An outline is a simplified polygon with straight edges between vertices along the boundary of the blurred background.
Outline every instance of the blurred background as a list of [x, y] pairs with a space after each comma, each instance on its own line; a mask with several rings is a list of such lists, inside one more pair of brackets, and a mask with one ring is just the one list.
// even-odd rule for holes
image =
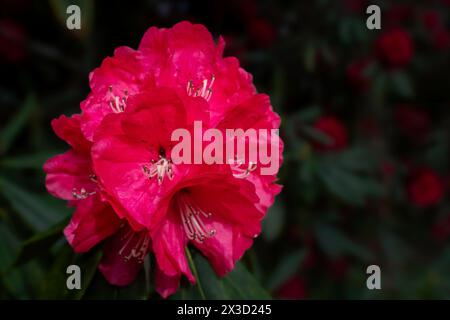
[[[96, 270], [99, 255], [94, 252], [81, 256], [73, 254], [61, 233], [71, 214], [63, 201], [52, 198], [45, 190], [42, 166], [46, 159], [68, 148], [50, 129], [50, 120], [64, 114], [79, 113], [79, 104], [89, 92], [88, 74], [120, 45], [136, 47], [149, 26], [168, 27], [183, 20], [205, 24], [215, 37], [223, 35], [227, 43], [225, 55], [237, 56], [244, 68], [253, 74], [257, 90], [270, 94], [273, 107], [282, 117], [281, 134], [285, 143], [284, 164], [280, 173], [280, 182], [285, 187], [265, 219], [263, 234], [241, 261], [250, 282], [238, 281], [251, 289], [261, 287], [268, 296], [285, 299], [450, 298], [450, 208], [448, 196], [449, 184], [450, 116], [450, 4], [450, 0], [408, 1], [321, 0], [313, 1], [269, 1], [231, 0], [222, 2], [154, 1], [46, 1], [0, 0], [0, 299], [58, 298], [158, 298], [145, 271], [131, 287], [119, 289], [108, 286]], [[71, 263], [81, 264], [83, 272], [83, 290], [74, 292], [65, 291], [66, 267]], [[367, 30], [365, 10], [370, 3], [381, 6], [381, 30]], [[68, 30], [66, 9], [72, 3], [81, 7], [82, 30]], [[368, 290], [366, 268], [373, 263], [380, 267], [382, 290]], [[222, 283], [207, 270], [202, 272], [203, 284], [211, 287], [212, 298], [237, 297], [256, 297], [251, 295], [220, 295], [215, 286]], [[190, 287], [184, 286], [175, 298], [192, 298]]]

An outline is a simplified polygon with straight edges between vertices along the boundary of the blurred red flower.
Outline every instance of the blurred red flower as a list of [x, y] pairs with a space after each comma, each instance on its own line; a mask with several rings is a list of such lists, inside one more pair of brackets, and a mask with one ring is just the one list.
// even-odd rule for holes
[[427, 10], [422, 14], [421, 19], [425, 27], [429, 30], [434, 30], [439, 29], [443, 27], [443, 23], [440, 15], [438, 11], [434, 10]]
[[376, 41], [375, 46], [375, 50], [376, 54], [380, 61], [388, 67], [393, 68], [398, 68], [403, 67], [410, 63], [414, 53], [413, 43], [409, 33], [399, 27], [383, 32]]
[[346, 127], [344, 125], [340, 120], [332, 116], [323, 116], [316, 120], [314, 125], [315, 129], [323, 133], [328, 136], [330, 140], [328, 143], [324, 143], [316, 141], [312, 144], [316, 150], [339, 151], [346, 148], [348, 143], [348, 139]]
[[401, 133], [412, 141], [417, 141], [422, 142], [427, 136], [429, 131], [430, 123], [430, 119], [427, 113], [421, 109], [416, 106], [408, 104], [403, 104], [396, 107], [394, 114], [394, 118], [395, 122], [399, 129]]
[[287, 281], [277, 290], [276, 294], [279, 298], [284, 299], [297, 300], [306, 298], [306, 292], [305, 283], [302, 277], [298, 276], [292, 278]]
[[367, 67], [371, 64], [372, 60], [365, 58], [366, 59], [361, 59], [351, 62], [347, 68], [346, 73], [348, 79], [350, 83], [357, 91], [362, 92], [367, 91], [370, 85], [371, 80], [365, 73]]
[[407, 187], [408, 197], [411, 203], [419, 207], [423, 208], [431, 206], [439, 203], [443, 196], [443, 185], [438, 175], [431, 169], [426, 167], [422, 167], [414, 171], [411, 176]]
[[421, 19], [426, 29], [430, 32], [430, 36], [435, 47], [440, 50], [444, 50], [450, 47], [450, 34], [446, 28], [441, 16], [439, 12], [435, 10], [429, 10], [422, 13]]

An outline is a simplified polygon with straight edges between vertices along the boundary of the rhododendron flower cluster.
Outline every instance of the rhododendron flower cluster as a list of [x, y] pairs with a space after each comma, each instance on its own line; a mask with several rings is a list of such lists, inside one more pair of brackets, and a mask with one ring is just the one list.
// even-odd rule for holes
[[[174, 164], [170, 157], [173, 144], [170, 133], [181, 127], [192, 132], [194, 121], [201, 121], [204, 128], [215, 128], [222, 131], [228, 128], [278, 129], [281, 121], [272, 108], [267, 95], [257, 93], [250, 74], [241, 68], [237, 59], [223, 56], [224, 42], [220, 37], [217, 45], [205, 26], [182, 22], [169, 29], [150, 28], [145, 34], [137, 50], [126, 47], [119, 48], [89, 75], [91, 93], [81, 104], [81, 113], [70, 117], [62, 116], [51, 123], [56, 134], [70, 145], [71, 149], [67, 152], [49, 159], [44, 166], [47, 190], [55, 196], [67, 200], [75, 209], [72, 219], [64, 231], [66, 238], [76, 252], [85, 252], [104, 241], [103, 257], [99, 269], [111, 284], [123, 286], [132, 282], [141, 268], [148, 253], [154, 253], [156, 264], [155, 288], [164, 298], [177, 291], [182, 275], [195, 284], [186, 255], [187, 244], [194, 246], [208, 259], [218, 275], [223, 275], [231, 270], [261, 231], [261, 221], [281, 188], [276, 182], [276, 175], [261, 175], [258, 170], [241, 170], [259, 165], [236, 158], [238, 164]], [[278, 151], [282, 153], [282, 142]]]

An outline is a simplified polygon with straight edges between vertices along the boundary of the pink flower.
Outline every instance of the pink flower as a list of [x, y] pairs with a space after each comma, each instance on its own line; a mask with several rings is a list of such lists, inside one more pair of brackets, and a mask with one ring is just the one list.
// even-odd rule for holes
[[[176, 291], [183, 275], [193, 284], [195, 279], [189, 267], [185, 252], [188, 244], [196, 247], [210, 262], [218, 275], [224, 275], [231, 270], [261, 231], [261, 221], [281, 187], [275, 183], [276, 175], [261, 175], [259, 171], [242, 170], [241, 165], [261, 165], [245, 162], [238, 166], [230, 164], [197, 164], [173, 163], [171, 156], [175, 143], [170, 140], [174, 130], [182, 128], [192, 133], [194, 121], [201, 121], [203, 126], [223, 132], [227, 129], [277, 129], [280, 124], [279, 116], [274, 112], [266, 95], [256, 93], [249, 74], [239, 67], [238, 59], [222, 57], [224, 42], [220, 38], [217, 47], [210, 34], [203, 26], [182, 22], [169, 29], [150, 28], [144, 36], [138, 50], [122, 47], [116, 49], [114, 57], [105, 59], [100, 68], [95, 69], [90, 76], [91, 93], [81, 105], [82, 115], [69, 118], [63, 117], [53, 122], [55, 132], [72, 146], [73, 150], [51, 159], [45, 165], [47, 189], [53, 194], [69, 201], [76, 206], [76, 212], [65, 232], [66, 237], [77, 252], [84, 252], [105, 238], [104, 254], [99, 268], [109, 282], [116, 285], [127, 285], [135, 278], [148, 252], [153, 252], [156, 259], [156, 289], [164, 298]], [[270, 138], [269, 143], [279, 142], [280, 155], [283, 147], [279, 138]]]
[[[273, 177], [266, 178], [252, 175], [246, 179], [234, 178], [230, 165], [204, 165], [172, 164], [170, 157], [173, 144], [170, 139], [171, 132], [177, 128], [192, 128], [193, 120], [203, 119], [203, 125], [208, 123], [207, 115], [203, 111], [209, 107], [203, 98], [185, 96], [183, 100], [171, 90], [161, 89], [129, 98], [128, 110], [122, 114], [111, 114], [105, 118], [97, 132], [92, 152], [95, 172], [110, 202], [120, 217], [125, 218], [134, 229], [147, 229], [152, 239], [152, 245], [159, 268], [156, 288], [164, 297], [176, 291], [181, 275], [185, 275], [191, 282], [195, 281], [188, 266], [184, 250], [189, 241], [208, 258], [219, 275], [223, 275], [231, 270], [236, 262], [251, 245], [254, 237], [260, 233], [260, 222], [280, 188], [273, 183]], [[244, 103], [224, 115], [224, 119], [218, 125], [218, 129], [229, 120], [241, 128], [249, 119], [243, 115], [254, 110], [251, 105]], [[161, 168], [155, 178], [149, 173], [156, 167]], [[257, 116], [251, 125], [255, 128], [260, 120]], [[235, 114], [241, 115], [241, 123], [237, 122]], [[262, 103], [256, 107], [263, 108]]]

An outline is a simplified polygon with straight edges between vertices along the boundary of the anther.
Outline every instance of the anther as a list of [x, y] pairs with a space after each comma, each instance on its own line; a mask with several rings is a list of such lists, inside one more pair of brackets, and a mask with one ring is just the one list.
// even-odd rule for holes
[[156, 176], [157, 176], [157, 180], [159, 185], [161, 185], [164, 180], [165, 176], [167, 176], [171, 181], [173, 178], [173, 173], [172, 162], [161, 155], [159, 155], [159, 160], [157, 161], [152, 160], [150, 166], [144, 165], [142, 166], [142, 170], [145, 176], [146, 175], [150, 179]]
[[119, 113], [124, 112], [126, 105], [128, 97], [128, 91], [124, 89], [124, 93], [123, 97], [115, 96], [113, 93], [113, 87], [110, 85], [108, 88], [108, 92], [111, 97], [110, 97], [109, 101], [109, 105], [111, 109], [114, 113]]
[[202, 97], [206, 100], [209, 101], [212, 95], [213, 91], [212, 89], [215, 79], [214, 75], [212, 75], [210, 80], [205, 79], [202, 81], [202, 85], [196, 88], [194, 85], [193, 80], [189, 80], [186, 87], [186, 91], [189, 96], [197, 97], [198, 96]]
[[77, 200], [80, 200], [85, 199], [90, 196], [96, 194], [96, 192], [95, 191], [91, 192], [87, 192], [85, 188], [81, 188], [79, 192], [78, 192], [76, 188], [73, 188], [72, 192], [72, 196]]
[[208, 230], [204, 223], [203, 218], [209, 218], [213, 215], [211, 213], [207, 213], [194, 204], [191, 200], [187, 198], [183, 195], [179, 195], [177, 199], [183, 228], [189, 240], [193, 240], [202, 243], [207, 239], [216, 235], [216, 230], [212, 229]]
[[231, 167], [233, 174], [234, 177], [237, 178], [242, 179], [247, 177], [252, 172], [257, 169], [257, 163], [255, 162], [250, 161], [246, 169], [244, 166], [245, 162], [241, 159], [239, 159], [235, 161], [230, 159], [229, 163]]

